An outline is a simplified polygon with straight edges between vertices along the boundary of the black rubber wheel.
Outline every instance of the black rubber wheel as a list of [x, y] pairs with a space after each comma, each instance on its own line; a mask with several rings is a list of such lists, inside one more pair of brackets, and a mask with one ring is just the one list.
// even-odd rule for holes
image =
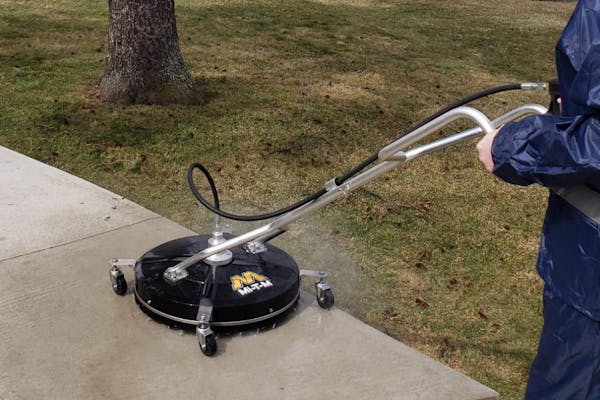
[[203, 354], [207, 356], [213, 356], [217, 351], [217, 344], [214, 333], [205, 337], [205, 347], [203, 347], [200, 343], [200, 348]]
[[116, 277], [116, 285], [113, 285], [113, 289], [116, 294], [120, 296], [124, 296], [126, 294], [127, 290], [127, 283], [124, 276], [122, 275]]
[[326, 309], [327, 309], [331, 308], [334, 304], [334, 297], [333, 293], [331, 289], [326, 289], [323, 293], [322, 297], [317, 296], [317, 300], [320, 307]]

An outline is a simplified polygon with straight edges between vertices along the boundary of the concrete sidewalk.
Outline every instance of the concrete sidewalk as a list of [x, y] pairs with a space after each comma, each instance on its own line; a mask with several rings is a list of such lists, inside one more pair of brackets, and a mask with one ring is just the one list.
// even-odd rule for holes
[[327, 311], [318, 308], [312, 294], [302, 293], [298, 309], [288, 321], [275, 329], [258, 334], [219, 338], [219, 352], [211, 359], [200, 354], [196, 337], [156, 323], [140, 311], [131, 295], [119, 297], [112, 292], [108, 274], [108, 260], [114, 256], [135, 258], [162, 242], [191, 234], [188, 230], [121, 197], [80, 179], [6, 149], [0, 146], [0, 316], [0, 399], [165, 399], [188, 398], [237, 399], [443, 399], [480, 400], [498, 398], [497, 393], [366, 325], [338, 309]]

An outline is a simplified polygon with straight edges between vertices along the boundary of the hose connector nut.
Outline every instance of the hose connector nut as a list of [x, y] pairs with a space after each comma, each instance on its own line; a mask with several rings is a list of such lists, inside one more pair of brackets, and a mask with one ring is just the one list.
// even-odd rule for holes
[[547, 86], [548, 85], [544, 82], [525, 82], [521, 84], [521, 89], [524, 90], [539, 90], [541, 91], [546, 90]]

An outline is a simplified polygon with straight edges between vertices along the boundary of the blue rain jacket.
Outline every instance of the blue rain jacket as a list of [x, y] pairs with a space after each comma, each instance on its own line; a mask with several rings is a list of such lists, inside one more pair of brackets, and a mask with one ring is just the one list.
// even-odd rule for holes
[[505, 181], [520, 185], [539, 184], [550, 188], [549, 204], [543, 227], [537, 268], [549, 291], [559, 299], [596, 321], [600, 321], [600, 1], [590, 0], [580, 0], [556, 47], [556, 61], [562, 101], [562, 115], [544, 115], [528, 117], [518, 122], [508, 124], [500, 130], [492, 145], [492, 155], [495, 165], [493, 172]]

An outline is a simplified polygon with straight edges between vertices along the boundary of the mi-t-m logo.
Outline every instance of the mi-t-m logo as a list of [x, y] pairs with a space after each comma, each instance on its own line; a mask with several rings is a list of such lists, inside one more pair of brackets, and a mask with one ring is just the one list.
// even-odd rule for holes
[[237, 291], [240, 295], [244, 296], [254, 292], [266, 288], [274, 286], [269, 277], [250, 271], [246, 271], [238, 275], [230, 276], [232, 290]]

